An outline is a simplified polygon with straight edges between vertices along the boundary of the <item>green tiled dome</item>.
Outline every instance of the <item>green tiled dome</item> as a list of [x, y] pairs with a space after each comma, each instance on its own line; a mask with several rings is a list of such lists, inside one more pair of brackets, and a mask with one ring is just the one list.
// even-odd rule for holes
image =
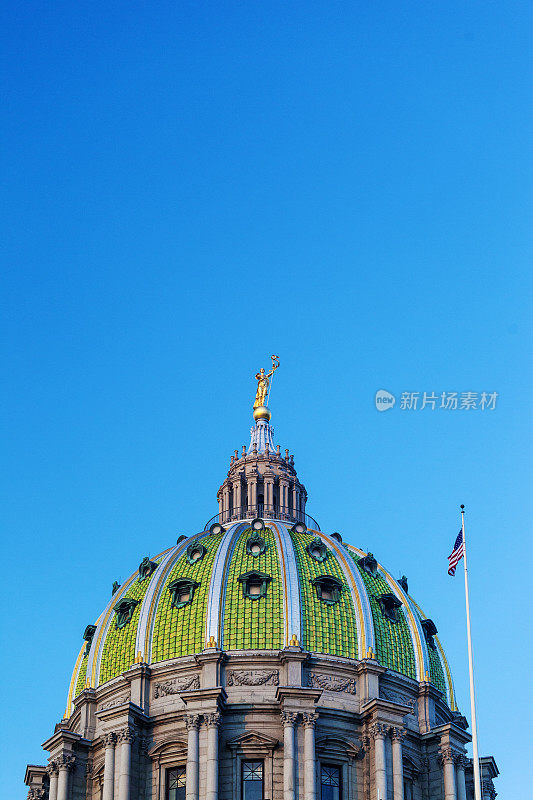
[[144, 564], [116, 591], [83, 644], [75, 666], [69, 690], [67, 716], [72, 712], [74, 698], [86, 685], [97, 687], [118, 676], [138, 660], [153, 664], [197, 653], [214, 644], [225, 651], [248, 650], [281, 650], [296, 638], [304, 650], [349, 659], [375, 658], [381, 665], [418, 681], [430, 680], [444, 695], [453, 710], [455, 706], [451, 676], [439, 640], [427, 631], [432, 627], [405, 588], [366, 553], [341, 541], [340, 537], [269, 519], [262, 530], [253, 532], [249, 522], [232, 523], [217, 533], [202, 532], [185, 540]]

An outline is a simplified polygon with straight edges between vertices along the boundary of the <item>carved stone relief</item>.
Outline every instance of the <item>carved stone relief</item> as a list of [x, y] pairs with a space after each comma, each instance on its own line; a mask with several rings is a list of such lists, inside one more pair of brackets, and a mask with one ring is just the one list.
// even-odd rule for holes
[[345, 678], [317, 673], [310, 672], [308, 676], [308, 686], [312, 688], [320, 688], [335, 692], [344, 692], [356, 695], [356, 683], [355, 679]]
[[253, 686], [266, 685], [279, 686], [279, 670], [245, 670], [241, 671], [235, 670], [228, 670], [227, 675], [226, 682], [228, 686]]
[[198, 675], [193, 675], [182, 679], [170, 680], [154, 684], [153, 699], [170, 695], [174, 695], [187, 690], [195, 690], [200, 688], [200, 680]]
[[418, 716], [418, 707], [416, 699], [415, 699], [392, 690], [384, 689], [380, 689], [380, 696], [381, 698], [389, 701], [408, 706], [411, 708], [410, 714], [416, 717]]
[[122, 695], [109, 700], [98, 706], [98, 710], [101, 711], [115, 707], [123, 704], [130, 701], [131, 697], [129, 693], [128, 694]]

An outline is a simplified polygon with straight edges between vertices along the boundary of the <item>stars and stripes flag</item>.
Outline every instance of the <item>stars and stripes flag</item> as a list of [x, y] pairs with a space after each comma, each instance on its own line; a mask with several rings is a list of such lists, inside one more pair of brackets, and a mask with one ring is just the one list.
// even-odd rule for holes
[[464, 555], [463, 529], [461, 528], [455, 542], [452, 552], [448, 558], [449, 565], [448, 566], [448, 574], [454, 577], [457, 565], [460, 560]]

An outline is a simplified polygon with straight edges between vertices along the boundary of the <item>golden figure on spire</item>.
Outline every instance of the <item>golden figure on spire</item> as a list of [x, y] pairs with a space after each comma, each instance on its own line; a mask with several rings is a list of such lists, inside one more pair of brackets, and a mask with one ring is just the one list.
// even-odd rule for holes
[[[258, 383], [253, 409], [266, 408], [267, 397], [270, 384], [270, 379], [280, 364], [279, 356], [273, 355], [271, 356], [272, 364], [272, 368], [267, 374], [262, 367], [255, 377]], [[254, 410], [254, 417], [258, 419]]]

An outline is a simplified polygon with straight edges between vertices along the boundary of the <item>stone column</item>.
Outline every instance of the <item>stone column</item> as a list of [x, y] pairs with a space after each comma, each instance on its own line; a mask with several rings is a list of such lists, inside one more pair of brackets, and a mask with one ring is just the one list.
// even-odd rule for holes
[[219, 732], [218, 729], [222, 715], [218, 712], [207, 713], [204, 718], [207, 726], [207, 756], [206, 771], [207, 775], [206, 786], [206, 800], [218, 800], [218, 736]]
[[254, 477], [248, 479], [248, 512], [255, 517], [257, 516], [257, 479], [254, 475]]
[[104, 774], [103, 781], [103, 789], [102, 800], [113, 800], [114, 796], [115, 757], [116, 733], [106, 733], [103, 738], [105, 749]]
[[443, 766], [444, 780], [444, 796], [445, 800], [457, 800], [456, 793], [455, 770], [454, 764], [455, 758], [455, 753], [450, 747], [445, 747], [440, 749]]
[[225, 522], [229, 520], [229, 487], [226, 483], [223, 488], [223, 507], [224, 519], [220, 521]]
[[239, 519], [243, 517], [242, 506], [242, 490], [241, 483], [240, 479], [233, 483], [233, 515], [235, 519]]
[[186, 800], [198, 800], [199, 794], [199, 733], [200, 717], [196, 714], [189, 714], [185, 716], [185, 722], [188, 733], [188, 743], [186, 773]]
[[69, 754], [61, 754], [56, 762], [58, 767], [57, 792], [57, 800], [68, 800], [68, 774], [74, 763], [74, 756]]
[[284, 776], [284, 800], [295, 800], [295, 727], [297, 720], [297, 713], [292, 712], [282, 711], [281, 718], [284, 730], [284, 766], [283, 770]]
[[402, 749], [402, 741], [405, 737], [406, 731], [401, 728], [394, 727], [392, 730], [392, 748], [393, 770], [393, 780], [394, 800], [404, 800], [403, 768]]
[[58, 766], [56, 761], [52, 760], [49, 764], [47, 768], [47, 772], [49, 776], [49, 800], [57, 800], [58, 782]]
[[130, 800], [131, 764], [131, 748], [135, 737], [135, 733], [132, 727], [128, 726], [119, 732], [118, 739], [120, 746], [119, 779], [118, 800]]
[[293, 486], [293, 515], [296, 520], [300, 520], [299, 509], [299, 492], [295, 483]]
[[370, 735], [374, 740], [374, 764], [376, 793], [378, 789], [382, 799], [387, 798], [387, 773], [386, 768], [385, 739], [389, 730], [388, 726], [381, 723], [374, 723], [370, 730]]
[[304, 737], [304, 800], [316, 800], [316, 772], [315, 749], [315, 725], [318, 719], [319, 714], [312, 712], [307, 712], [303, 714]]
[[467, 797], [466, 792], [465, 773], [465, 769], [468, 763], [468, 759], [463, 755], [458, 755], [456, 759], [457, 794], [457, 800], [466, 800]]

